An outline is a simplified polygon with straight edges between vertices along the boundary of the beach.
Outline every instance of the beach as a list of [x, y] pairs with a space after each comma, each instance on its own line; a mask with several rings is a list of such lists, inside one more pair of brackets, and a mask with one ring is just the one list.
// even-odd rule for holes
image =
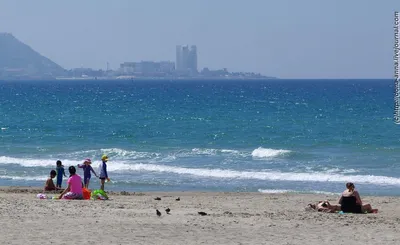
[[[2, 244], [184, 244], [335, 244], [398, 244], [400, 237], [400, 218], [400, 197], [382, 197], [362, 196], [364, 202], [370, 203], [380, 211], [376, 214], [333, 214], [304, 210], [308, 203], [314, 203], [320, 200], [328, 200], [332, 203], [336, 203], [339, 197], [335, 195], [297, 194], [282, 193], [278, 194], [271, 194], [247, 192], [149, 192], [140, 193], [118, 192], [110, 192], [110, 200], [83, 200], [75, 201], [39, 199], [35, 196], [42, 191], [38, 188], [24, 187], [1, 187], [0, 192], [0, 231]], [[156, 209], [160, 210], [162, 214], [159, 218], [156, 214]], [[165, 208], [171, 208], [170, 214], [166, 214]], [[198, 215], [200, 211], [208, 213], [204, 216]], [[162, 200], [154, 200], [158, 196]], [[181, 201], [175, 201], [179, 197]]]

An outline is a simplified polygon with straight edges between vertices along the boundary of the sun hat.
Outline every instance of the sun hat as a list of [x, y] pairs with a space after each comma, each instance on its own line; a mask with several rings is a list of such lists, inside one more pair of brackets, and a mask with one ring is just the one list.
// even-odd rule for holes
[[101, 159], [104, 160], [108, 160], [108, 156], [104, 154]]
[[89, 158], [85, 159], [84, 162], [86, 162], [91, 163], [91, 159]]

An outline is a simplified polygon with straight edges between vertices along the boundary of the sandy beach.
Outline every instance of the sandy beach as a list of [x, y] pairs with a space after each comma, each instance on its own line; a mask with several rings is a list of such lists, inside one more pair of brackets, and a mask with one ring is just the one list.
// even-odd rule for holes
[[[337, 201], [338, 196], [326, 195], [241, 193], [189, 192], [163, 193], [110, 193], [110, 200], [104, 201], [83, 200], [79, 201], [51, 200], [40, 200], [36, 196], [40, 189], [19, 187], [2, 187], [0, 191], [0, 231], [2, 244], [157, 244], [317, 244], [399, 244], [400, 234], [400, 197], [363, 197], [364, 201], [379, 209], [379, 214], [331, 214], [305, 210], [306, 204], [327, 199], [333, 203]], [[156, 208], [163, 213], [159, 218], [156, 214]], [[198, 215], [199, 211], [207, 212], [206, 216]], [[169, 216], [165, 211], [166, 207], [171, 209]], [[153, 200], [161, 196], [161, 200]], [[179, 196], [181, 201], [175, 201]]]

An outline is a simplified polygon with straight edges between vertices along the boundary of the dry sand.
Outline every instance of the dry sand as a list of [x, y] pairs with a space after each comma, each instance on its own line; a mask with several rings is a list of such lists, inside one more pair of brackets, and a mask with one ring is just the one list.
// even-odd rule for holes
[[[39, 189], [4, 187], [0, 189], [0, 244], [125, 244], [293, 244], [309, 245], [318, 244], [378, 244], [383, 245], [400, 244], [400, 197], [363, 197], [364, 201], [372, 203], [379, 210], [379, 214], [334, 214], [305, 211], [305, 207], [308, 203], [327, 199], [333, 202], [338, 200], [338, 196], [295, 194], [228, 193], [181, 192], [173, 193], [137, 193], [133, 196], [128, 193], [111, 193], [111, 200], [103, 201], [84, 200], [78, 201], [52, 200], [41, 200], [35, 197]], [[161, 218], [156, 215], [156, 208], [162, 212]], [[168, 207], [172, 210], [169, 216], [164, 210]], [[199, 211], [207, 212], [207, 216], [198, 215]], [[153, 200], [156, 197], [161, 197], [160, 201]], [[178, 196], [181, 201], [175, 201]]]

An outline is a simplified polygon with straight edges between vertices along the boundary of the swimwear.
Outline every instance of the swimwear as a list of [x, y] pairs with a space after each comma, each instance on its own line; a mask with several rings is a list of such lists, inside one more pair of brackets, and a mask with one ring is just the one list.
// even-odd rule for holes
[[78, 167], [83, 169], [84, 171], [84, 183], [85, 185], [88, 181], [89, 180], [91, 179], [91, 174], [92, 170], [94, 172], [93, 168], [89, 165], [80, 165], [79, 163]]
[[56, 168], [57, 176], [57, 186], [60, 186], [60, 188], [62, 183], [64, 172], [64, 168], [62, 167], [58, 167]]
[[105, 161], [104, 161], [100, 164], [99, 169], [99, 175], [100, 179], [107, 179], [108, 177], [107, 169], [107, 165]]
[[341, 211], [343, 211], [345, 213], [362, 213], [362, 209], [361, 205], [357, 204], [356, 201], [356, 197], [354, 196], [349, 196], [347, 197], [343, 196], [342, 198], [341, 207]]

